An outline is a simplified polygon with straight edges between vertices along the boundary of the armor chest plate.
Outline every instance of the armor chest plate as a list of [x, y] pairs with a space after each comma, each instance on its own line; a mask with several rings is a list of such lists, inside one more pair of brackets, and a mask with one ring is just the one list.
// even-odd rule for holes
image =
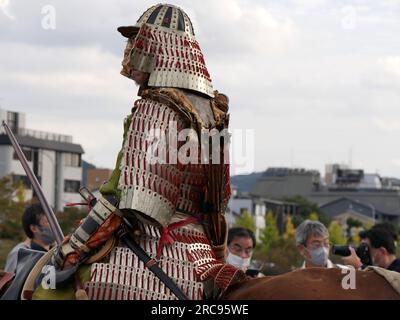
[[[96, 263], [91, 266], [90, 281], [84, 284], [90, 299], [99, 300], [171, 300], [176, 299], [175, 295], [147, 268], [130, 249], [121, 244], [114, 248], [108, 257], [101, 263]], [[208, 240], [205, 235], [200, 225], [185, 225], [170, 232], [175, 243], [163, 246], [161, 256], [159, 260], [159, 264], [165, 273], [170, 276], [188, 297], [193, 300], [203, 299], [204, 284], [201, 275], [217, 262]], [[160, 234], [159, 230], [151, 225], [139, 222], [141, 234], [138, 239], [141, 246], [151, 257], [155, 259]], [[187, 216], [175, 214], [173, 220], [178, 221]]]

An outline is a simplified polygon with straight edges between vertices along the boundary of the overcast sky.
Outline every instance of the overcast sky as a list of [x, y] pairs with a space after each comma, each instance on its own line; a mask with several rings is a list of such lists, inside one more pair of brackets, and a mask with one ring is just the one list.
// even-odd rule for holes
[[[231, 129], [254, 130], [254, 149], [246, 167], [237, 166], [236, 171], [260, 171], [272, 166], [293, 166], [324, 171], [325, 163], [351, 163], [353, 167], [387, 176], [400, 176], [400, 0], [331, 1], [325, 0], [277, 0], [273, 1], [203, 0], [199, 1], [177, 1], [173, 3], [183, 8], [191, 18], [215, 88], [230, 96]], [[84, 159], [101, 167], [112, 167], [121, 144], [123, 118], [130, 112], [137, 90], [133, 82], [119, 74], [125, 41], [116, 30], [117, 26], [134, 24], [143, 11], [156, 2], [124, 0], [68, 0], [0, 0], [0, 105], [3, 109], [26, 112], [28, 128], [73, 135], [75, 142], [81, 144], [85, 150]], [[48, 28], [48, 16], [55, 10], [55, 29]]]

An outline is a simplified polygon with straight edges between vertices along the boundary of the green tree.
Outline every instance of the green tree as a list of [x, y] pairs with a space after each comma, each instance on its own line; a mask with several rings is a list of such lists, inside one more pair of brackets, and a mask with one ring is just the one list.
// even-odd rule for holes
[[0, 179], [0, 238], [4, 238], [11, 239], [18, 241], [22, 240], [23, 236], [23, 232], [21, 219], [26, 203], [22, 197], [23, 196], [18, 196], [18, 190], [19, 186], [14, 182], [13, 183], [11, 176], [7, 176]]
[[248, 211], [246, 208], [241, 215], [242, 216], [237, 217], [235, 221], [236, 226], [243, 227], [248, 229], [254, 232], [256, 231], [256, 228], [254, 220], [252, 216]]
[[72, 233], [79, 225], [82, 219], [84, 219], [88, 214], [87, 210], [83, 209], [79, 209], [78, 207], [65, 207], [63, 211], [61, 212], [57, 212], [57, 219], [64, 234], [66, 235]]
[[350, 230], [350, 235], [351, 235], [348, 241], [350, 243], [355, 246], [358, 246], [360, 244], [361, 240], [360, 236], [359, 235], [360, 231], [364, 230], [363, 229], [362, 227], [352, 227]]
[[25, 203], [26, 195], [26, 189], [25, 185], [21, 182], [20, 182], [16, 191], [16, 197], [18, 202], [21, 203]]
[[295, 229], [294, 225], [292, 221], [291, 215], [288, 215], [285, 228], [285, 232], [283, 236], [284, 239], [286, 240], [290, 240], [294, 239], [295, 233]]
[[356, 219], [350, 217], [346, 220], [347, 228], [347, 234], [350, 238], [351, 234], [351, 230], [354, 228], [359, 228], [363, 226], [362, 222]]
[[289, 272], [300, 266], [303, 261], [302, 257], [298, 252], [295, 241], [295, 229], [290, 214], [287, 218], [285, 232], [282, 237], [279, 237], [275, 219], [270, 211], [266, 218], [266, 226], [261, 235], [261, 245], [255, 250], [254, 257], [258, 261], [262, 261], [265, 266], [262, 272], [267, 275], [275, 275]]
[[279, 238], [279, 232], [277, 226], [275, 217], [273, 215], [272, 211], [268, 211], [268, 212], [265, 219], [265, 227], [262, 231], [260, 238], [261, 242], [261, 246], [264, 251], [268, 252], [269, 249], [275, 244], [276, 244]]
[[364, 229], [367, 230], [371, 229], [374, 225], [374, 222], [370, 221], [364, 224]]
[[347, 240], [344, 236], [342, 226], [336, 221], [332, 221], [329, 226], [330, 242], [335, 245], [342, 245], [346, 244]]
[[298, 196], [286, 197], [281, 200], [297, 204], [296, 205], [296, 214], [292, 217], [295, 228], [306, 219], [310, 216], [310, 214], [314, 212], [318, 214], [319, 217], [319, 221], [325, 225], [330, 225], [330, 219], [323, 213], [318, 204], [310, 201], [304, 197], [297, 195]]

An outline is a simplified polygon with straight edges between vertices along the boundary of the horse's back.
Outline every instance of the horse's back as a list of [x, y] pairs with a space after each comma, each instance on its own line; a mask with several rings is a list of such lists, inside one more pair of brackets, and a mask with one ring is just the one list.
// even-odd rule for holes
[[[344, 274], [341, 269], [310, 268], [298, 270], [278, 276], [248, 280], [234, 287], [225, 295], [224, 299], [235, 300], [245, 299], [256, 300], [297, 300], [301, 299], [306, 300], [339, 300], [400, 299], [399, 295], [385, 279], [373, 271], [354, 271], [351, 275], [348, 270]], [[354, 275], [355, 279], [349, 279]]]

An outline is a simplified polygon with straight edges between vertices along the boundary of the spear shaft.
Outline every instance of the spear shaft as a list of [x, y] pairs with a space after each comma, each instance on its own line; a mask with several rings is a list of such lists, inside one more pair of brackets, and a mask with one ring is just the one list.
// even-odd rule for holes
[[64, 238], [64, 236], [60, 226], [54, 213], [50, 205], [45, 197], [43, 190], [35, 175], [32, 171], [24, 154], [20, 146], [13, 133], [8, 126], [4, 120], [2, 124], [5, 129], [5, 131], [8, 136], [20, 162], [23, 168], [26, 173], [28, 178], [31, 183], [34, 190], [41, 204], [45, 214], [49, 222], [51, 230], [56, 240], [57, 244], [61, 244]]

